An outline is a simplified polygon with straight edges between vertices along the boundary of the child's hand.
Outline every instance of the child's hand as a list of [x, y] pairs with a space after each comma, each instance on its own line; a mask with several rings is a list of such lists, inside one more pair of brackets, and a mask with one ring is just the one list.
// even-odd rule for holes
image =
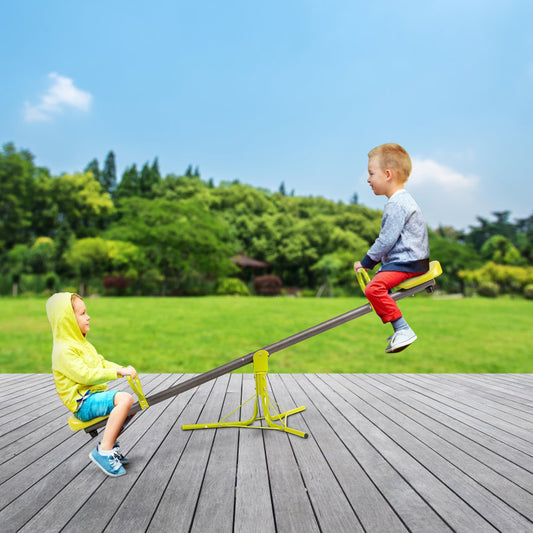
[[124, 377], [125, 376], [129, 375], [133, 378], [134, 378], [138, 375], [137, 374], [136, 370], [131, 366], [127, 366], [129, 367], [121, 367], [117, 369], [117, 374]]
[[356, 261], [354, 264], [354, 271], [357, 272], [358, 270], [363, 268], [363, 267], [360, 261]]

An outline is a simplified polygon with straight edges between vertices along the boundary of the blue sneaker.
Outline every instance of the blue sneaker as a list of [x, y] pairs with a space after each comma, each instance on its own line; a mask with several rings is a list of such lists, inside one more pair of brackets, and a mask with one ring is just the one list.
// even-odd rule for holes
[[[123, 454], [120, 448], [118, 440], [113, 446], [113, 450], [116, 456], [122, 464], [127, 464], [129, 463], [129, 459], [125, 456]], [[98, 442], [98, 446], [100, 446], [101, 442]]]
[[119, 446], [118, 440], [114, 445], [113, 448], [115, 455], [123, 465], [129, 463], [129, 459], [124, 455], [123, 454]]
[[126, 471], [117, 457], [114, 451], [109, 456], [100, 454], [96, 446], [89, 455], [89, 457], [105, 474], [113, 477], [117, 477], [126, 474]]

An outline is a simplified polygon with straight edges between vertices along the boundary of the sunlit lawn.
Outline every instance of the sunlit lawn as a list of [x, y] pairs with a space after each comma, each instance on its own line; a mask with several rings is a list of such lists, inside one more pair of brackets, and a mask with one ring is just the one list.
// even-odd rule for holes
[[[132, 364], [142, 373], [196, 373], [206, 371], [364, 304], [364, 298], [317, 299], [313, 298], [205, 297], [196, 298], [100, 298], [86, 300], [92, 327], [88, 338], [105, 357], [122, 364]], [[442, 299], [419, 295], [399, 302], [404, 315], [420, 338], [405, 351], [393, 355], [385, 354], [386, 339], [392, 332], [391, 325], [383, 325], [374, 314], [367, 315], [272, 355], [269, 365], [270, 372], [341, 372], [354, 373], [436, 372], [440, 373], [483, 372], [533, 373], [533, 302], [521, 299]], [[45, 310], [45, 299], [0, 298], [0, 372], [49, 373], [52, 338]]]

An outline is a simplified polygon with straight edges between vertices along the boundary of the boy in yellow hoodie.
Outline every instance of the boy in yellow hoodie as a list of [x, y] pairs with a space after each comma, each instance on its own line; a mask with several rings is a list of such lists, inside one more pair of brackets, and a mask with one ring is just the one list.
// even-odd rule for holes
[[106, 382], [124, 376], [136, 377], [136, 370], [131, 366], [124, 367], [104, 359], [86, 338], [88, 332], [90, 319], [83, 299], [76, 294], [66, 292], [53, 294], [48, 300], [46, 306], [48, 318], [51, 325], [53, 336], [52, 369], [57, 392], [66, 407], [82, 421], [87, 421], [97, 417], [109, 415], [101, 443], [95, 447], [89, 455], [90, 459], [108, 475], [115, 477], [127, 473], [122, 464], [128, 461], [122, 454], [116, 440], [133, 403], [133, 398], [129, 393], [107, 390]]

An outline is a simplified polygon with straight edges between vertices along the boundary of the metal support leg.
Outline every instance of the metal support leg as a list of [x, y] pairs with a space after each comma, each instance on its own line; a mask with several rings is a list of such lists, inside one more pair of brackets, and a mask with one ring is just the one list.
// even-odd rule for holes
[[[254, 395], [245, 402], [223, 418], [219, 422], [203, 424], [183, 425], [182, 430], [223, 428], [234, 427], [241, 428], [268, 429], [282, 431], [304, 438], [308, 438], [308, 434], [288, 427], [286, 421], [288, 416], [305, 410], [305, 406], [281, 413], [276, 413], [271, 415], [270, 409], [276, 410], [273, 405], [274, 403], [268, 395], [267, 378], [269, 353], [265, 350], [259, 350], [254, 355], [253, 360], [256, 391]], [[254, 400], [254, 410], [251, 418], [245, 421], [225, 422], [225, 420], [251, 400]], [[253, 423], [260, 420], [264, 420], [266, 425], [258, 426], [254, 426]], [[261, 405], [263, 416], [259, 418], [259, 405]], [[278, 424], [273, 421], [282, 421]]]

